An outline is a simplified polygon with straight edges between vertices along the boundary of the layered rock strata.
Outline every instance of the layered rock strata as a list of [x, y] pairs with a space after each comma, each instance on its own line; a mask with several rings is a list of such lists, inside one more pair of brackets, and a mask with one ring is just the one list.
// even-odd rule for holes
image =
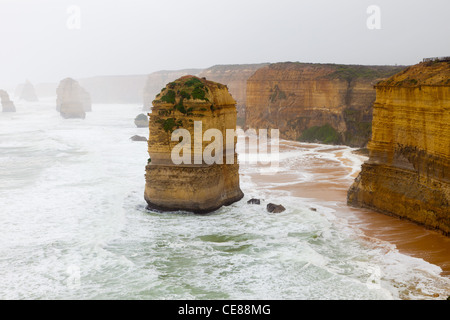
[[236, 101], [237, 114], [238, 118], [245, 120], [245, 112], [247, 84], [247, 80], [259, 69], [269, 64], [245, 64], [243, 65], [217, 65], [204, 70], [200, 73], [199, 77], [205, 77], [210, 80], [227, 85], [230, 93]]
[[7, 92], [3, 90], [0, 90], [0, 100], [2, 108], [2, 112], [16, 112], [16, 109], [14, 103], [11, 101]]
[[92, 111], [90, 95], [81, 87], [77, 81], [71, 78], [67, 78], [61, 81], [56, 91], [57, 95], [56, 106], [56, 110], [60, 112], [62, 117], [67, 118], [85, 118], [87, 112]]
[[[228, 205], [241, 199], [243, 194], [239, 186], [239, 167], [235, 150], [235, 138], [228, 145], [228, 150], [234, 152], [231, 163], [226, 161], [227, 150], [226, 137], [226, 129], [236, 129], [236, 102], [229, 93], [227, 87], [221, 84], [192, 76], [185, 76], [167, 85], [155, 99], [150, 117], [149, 126], [150, 133], [148, 142], [150, 159], [146, 169], [146, 177], [145, 198], [149, 208], [165, 211], [174, 211], [181, 210], [199, 213], [205, 213], [213, 211], [224, 205]], [[223, 142], [220, 149], [223, 153], [219, 161], [208, 163], [201, 156], [211, 142], [202, 140], [202, 136], [209, 129], [217, 129], [222, 134]], [[182, 152], [183, 156], [187, 155], [185, 163], [177, 164], [172, 160], [172, 150], [179, 144], [179, 140], [172, 141], [172, 132], [178, 128], [186, 129], [190, 136], [182, 138], [187, 147]], [[214, 153], [221, 154], [217, 148]], [[196, 155], [200, 155], [200, 159], [196, 159]]]
[[348, 192], [348, 204], [370, 208], [411, 220], [450, 235], [450, 61], [441, 61], [437, 60], [418, 64], [376, 85], [376, 97], [373, 114], [372, 139], [368, 146], [370, 153], [369, 160], [363, 164], [361, 172]]
[[298, 140], [308, 128], [330, 125], [338, 134], [340, 138], [336, 142], [357, 147], [363, 146], [368, 142], [371, 133], [372, 105], [375, 100], [375, 91], [373, 87], [379, 80], [384, 79], [402, 70], [404, 67], [321, 64], [296, 63], [289, 62], [272, 64], [257, 70], [247, 81], [246, 100], [246, 124], [250, 127], [256, 129], [265, 129], [272, 128], [280, 130], [280, 136], [285, 139]]

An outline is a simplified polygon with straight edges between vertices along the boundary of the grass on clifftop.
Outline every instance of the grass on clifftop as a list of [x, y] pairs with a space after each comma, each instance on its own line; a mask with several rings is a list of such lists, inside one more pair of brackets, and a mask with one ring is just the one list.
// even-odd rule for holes
[[401, 67], [397, 68], [393, 67], [392, 69], [388, 69], [380, 67], [367, 66], [359, 65], [334, 65], [336, 71], [330, 75], [333, 77], [344, 79], [348, 81], [351, 81], [355, 79], [374, 79], [387, 78], [395, 74], [399, 71]]
[[329, 144], [340, 144], [342, 141], [340, 134], [329, 124], [326, 124], [322, 126], [314, 126], [309, 128], [304, 131], [298, 140], [302, 142], [318, 143]]

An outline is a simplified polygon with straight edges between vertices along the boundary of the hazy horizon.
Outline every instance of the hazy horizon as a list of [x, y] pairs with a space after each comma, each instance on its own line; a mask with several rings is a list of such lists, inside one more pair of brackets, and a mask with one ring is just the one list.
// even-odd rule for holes
[[[144, 75], [161, 70], [202, 69], [215, 65], [269, 63], [292, 61], [316, 63], [329, 63], [379, 65], [409, 65], [417, 63], [426, 57], [450, 55], [450, 41], [444, 36], [450, 33], [448, 18], [450, 4], [447, 0], [413, 1], [398, 0], [394, 3], [384, 0], [301, 1], [297, 0], [259, 1], [250, 0], [242, 1], [232, 0], [224, 2], [205, 0], [182, 1], [178, 0], [163, 1], [85, 0], [0, 0], [0, 36], [4, 47], [0, 52], [1, 69], [0, 76], [0, 88], [12, 88], [28, 79], [34, 84], [58, 82], [65, 77], [82, 78], [113, 75]], [[380, 9], [380, 29], [368, 29], [367, 20], [373, 15], [366, 11], [373, 4]]]

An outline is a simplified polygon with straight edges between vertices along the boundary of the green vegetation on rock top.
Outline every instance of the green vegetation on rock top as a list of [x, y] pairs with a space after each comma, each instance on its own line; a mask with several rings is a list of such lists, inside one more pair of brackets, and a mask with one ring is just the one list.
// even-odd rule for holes
[[208, 102], [209, 100], [206, 96], [207, 92], [209, 91], [206, 85], [199, 79], [195, 77], [186, 79], [181, 79], [171, 82], [164, 88], [162, 90], [159, 98], [160, 101], [175, 104], [178, 98], [179, 100], [177, 109], [182, 109], [183, 102], [181, 101], [184, 99], [189, 100], [191, 99], [207, 101]]

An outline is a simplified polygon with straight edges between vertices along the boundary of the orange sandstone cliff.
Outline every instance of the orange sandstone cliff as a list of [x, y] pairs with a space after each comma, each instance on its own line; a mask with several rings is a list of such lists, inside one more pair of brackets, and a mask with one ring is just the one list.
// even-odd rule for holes
[[[168, 84], [156, 97], [153, 103], [152, 113], [150, 112], [148, 149], [150, 157], [146, 170], [146, 177], [145, 198], [150, 208], [166, 211], [184, 210], [199, 213], [206, 213], [217, 209], [224, 205], [228, 205], [241, 199], [243, 194], [239, 186], [239, 166], [237, 162], [237, 154], [234, 153], [232, 164], [226, 162], [227, 148], [234, 151], [236, 142], [234, 138], [229, 145], [225, 142], [227, 129], [236, 130], [236, 102], [229, 93], [225, 85], [192, 76], [185, 76]], [[208, 163], [201, 159], [197, 163], [194, 158], [197, 150], [201, 156], [210, 143], [201, 139], [207, 129], [218, 129], [223, 137], [222, 145], [223, 157], [222, 163]], [[188, 142], [188, 150], [191, 150], [188, 163], [175, 164], [172, 158], [172, 150], [178, 145], [179, 141], [172, 141], [172, 132], [178, 128], [187, 130], [191, 136], [189, 143], [184, 136], [182, 142]], [[196, 143], [195, 124], [201, 122], [200, 139], [200, 144]]]
[[[274, 128], [280, 130], [280, 136], [285, 139], [296, 140], [300, 139], [306, 130], [314, 127], [329, 126], [337, 133], [333, 143], [342, 143], [352, 146], [364, 146], [370, 138], [372, 111], [371, 107], [375, 99], [375, 91], [373, 87], [379, 80], [384, 79], [403, 69], [405, 67], [316, 64], [287, 62], [271, 64], [256, 71], [247, 81], [246, 114], [246, 125], [252, 128], [259, 129]], [[319, 140], [316, 142], [328, 142]]]
[[259, 69], [267, 65], [268, 64], [244, 64], [242, 65], [217, 65], [204, 70], [200, 73], [199, 77], [205, 77], [210, 80], [227, 85], [230, 93], [236, 101], [237, 115], [242, 125], [245, 120], [246, 90], [247, 90], [247, 80]]
[[348, 192], [348, 204], [370, 208], [386, 213], [402, 217], [450, 235], [450, 59], [424, 62], [411, 67], [376, 85], [376, 100], [374, 104], [372, 138], [369, 144], [370, 158], [362, 167], [362, 171]]

